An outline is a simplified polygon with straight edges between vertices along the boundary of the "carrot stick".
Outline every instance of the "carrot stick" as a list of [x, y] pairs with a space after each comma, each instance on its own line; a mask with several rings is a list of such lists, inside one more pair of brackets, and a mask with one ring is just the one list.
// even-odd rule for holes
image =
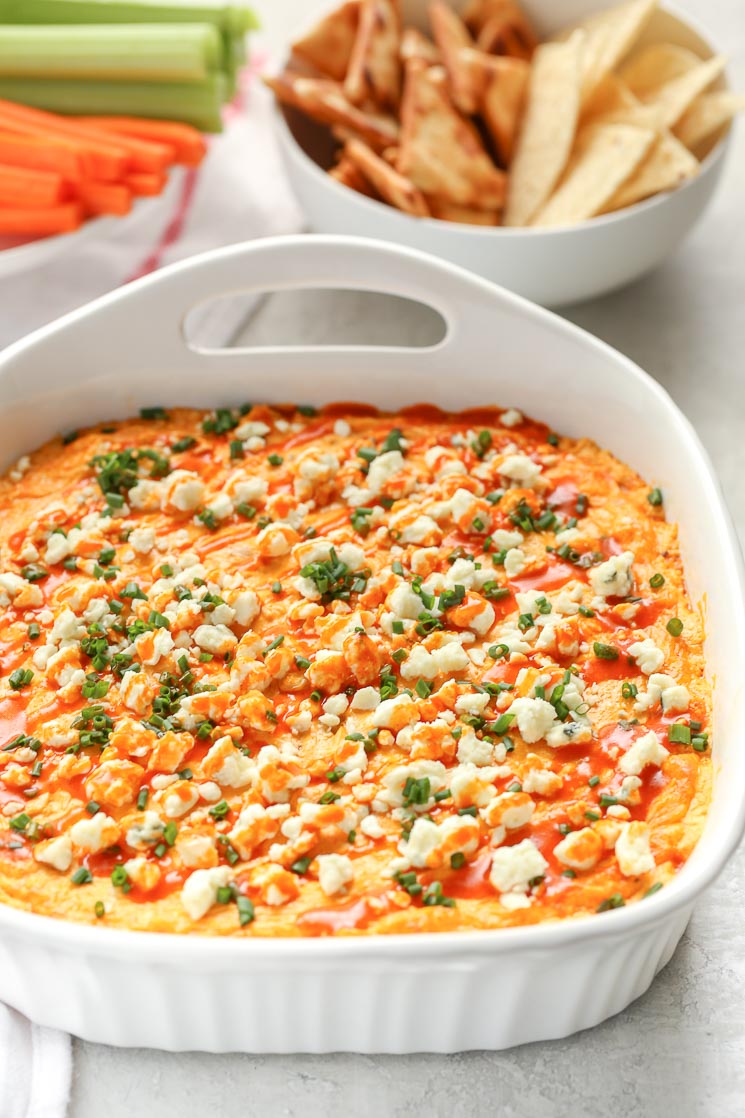
[[0, 164], [0, 205], [19, 206], [24, 207], [53, 206], [62, 201], [64, 185], [62, 177], [59, 173], [33, 170]]
[[0, 132], [0, 163], [35, 170], [58, 172], [67, 182], [77, 182], [82, 180], [81, 156], [73, 145], [61, 139], [57, 142], [38, 137]]
[[173, 160], [174, 153], [172, 148], [164, 144], [158, 144], [121, 135], [114, 137], [88, 124], [80, 123], [75, 117], [65, 117], [9, 101], [0, 101], [0, 113], [26, 125], [29, 131], [44, 127], [51, 130], [53, 135], [59, 135], [90, 142], [97, 147], [106, 147], [123, 152], [129, 157], [129, 169], [135, 171], [156, 172], [164, 170]]
[[124, 185], [130, 189], [134, 195], [149, 196], [159, 195], [164, 188], [167, 181], [167, 174], [132, 173], [124, 178]]
[[175, 160], [175, 150], [172, 144], [161, 143], [122, 134], [113, 135], [79, 118], [63, 118], [64, 132], [72, 135], [71, 127], [75, 129], [74, 134], [83, 140], [87, 136], [94, 137], [96, 141], [113, 143], [127, 151], [130, 158], [130, 167], [133, 172], [154, 173], [163, 173]]
[[63, 127], [67, 123], [64, 119], [39, 110], [35, 110], [0, 99], [0, 129], [17, 134], [38, 136], [56, 141], [61, 138], [72, 140], [81, 156], [84, 172], [94, 178], [109, 181], [120, 179], [131, 167], [131, 158], [127, 148], [112, 137], [106, 137], [103, 143], [94, 134], [84, 134], [81, 138]]
[[183, 123], [121, 116], [117, 117], [85, 117], [77, 119], [93, 125], [103, 131], [167, 144], [175, 148], [175, 162], [192, 166], [198, 165], [204, 157], [206, 150], [206, 144], [203, 135], [195, 128]]
[[126, 185], [117, 183], [104, 183], [92, 181], [86, 181], [75, 186], [75, 194], [78, 200], [82, 203], [86, 216], [108, 214], [123, 216], [129, 213], [132, 205], [132, 192]]
[[22, 207], [14, 208], [0, 207], [0, 235], [13, 235], [44, 236], [75, 231], [80, 226], [82, 219], [81, 207], [75, 203], [57, 206], [43, 207], [31, 209]]

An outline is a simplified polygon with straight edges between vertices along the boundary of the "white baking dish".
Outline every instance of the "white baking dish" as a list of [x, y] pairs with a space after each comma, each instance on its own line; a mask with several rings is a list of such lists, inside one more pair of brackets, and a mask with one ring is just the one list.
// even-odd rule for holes
[[[199, 1050], [408, 1052], [492, 1049], [569, 1034], [616, 1013], [646, 990], [656, 972], [669, 960], [701, 891], [717, 876], [740, 838], [745, 818], [745, 754], [741, 739], [745, 626], [742, 573], [737, 545], [712, 469], [691, 427], [662, 389], [630, 361], [573, 326], [457, 268], [412, 251], [362, 239], [291, 237], [233, 246], [179, 264], [121, 289], [39, 331], [0, 354], [0, 441], [4, 465], [56, 433], [102, 418], [123, 417], [145, 404], [226, 405], [245, 400], [362, 400], [393, 408], [424, 399], [454, 409], [493, 401], [518, 406], [569, 435], [589, 434], [665, 490], [667, 513], [679, 523], [690, 592], [706, 612], [708, 671], [714, 686], [714, 744], [717, 772], [713, 806], [700, 845], [677, 879], [647, 901], [599, 916], [530, 928], [434, 935], [289, 940], [215, 939], [126, 932], [56, 921], [0, 906], [0, 998], [38, 1022], [109, 1044]], [[325, 287], [383, 291], [423, 301], [439, 311], [448, 326], [443, 342], [426, 349], [353, 347], [194, 352], [183, 343], [182, 324], [190, 307], [226, 292]]]

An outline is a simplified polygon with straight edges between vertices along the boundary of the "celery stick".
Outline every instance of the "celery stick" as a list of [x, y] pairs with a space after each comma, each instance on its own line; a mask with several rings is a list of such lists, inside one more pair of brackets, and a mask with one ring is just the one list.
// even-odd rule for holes
[[193, 4], [177, 0], [0, 0], [0, 23], [21, 23], [26, 24], [49, 23], [132, 23], [203, 22], [215, 24], [220, 30], [236, 35], [243, 34], [259, 26], [258, 21], [250, 7], [240, 4], [235, 5], [206, 0]]
[[207, 24], [150, 24], [146, 25], [68, 25], [0, 26], [0, 77], [86, 79], [168, 82], [190, 82], [204, 80], [209, 73], [223, 68], [225, 64], [223, 39], [215, 26]]
[[238, 75], [248, 59], [245, 44], [245, 36], [240, 36], [224, 36], [225, 48], [225, 65], [224, 70], [227, 80], [227, 95], [230, 100], [238, 90]]
[[186, 83], [133, 82], [17, 79], [0, 79], [0, 98], [59, 113], [77, 115], [126, 115], [180, 121], [190, 124], [203, 131], [220, 131], [222, 126], [220, 111], [226, 92], [226, 77], [222, 73], [211, 75], [200, 83]]

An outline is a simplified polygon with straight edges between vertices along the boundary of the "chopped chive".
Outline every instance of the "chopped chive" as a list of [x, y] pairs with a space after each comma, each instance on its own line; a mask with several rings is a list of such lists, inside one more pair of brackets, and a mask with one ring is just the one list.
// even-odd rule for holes
[[664, 576], [660, 573], [656, 573], [650, 578], [649, 583], [650, 587], [655, 589], [659, 588], [664, 585], [665, 581]]
[[12, 672], [8, 678], [8, 683], [12, 690], [16, 691], [20, 691], [30, 684], [34, 676], [33, 670], [18, 668]]
[[678, 617], [673, 617], [667, 622], [666, 627], [667, 630], [670, 635], [676, 638], [682, 634], [684, 627], [683, 623]]
[[255, 912], [253, 903], [250, 898], [242, 894], [238, 893], [235, 898], [239, 917], [239, 925], [242, 927], [252, 922], [255, 917]]
[[619, 650], [613, 646], [599, 642], [593, 642], [593, 650], [596, 657], [600, 659], [611, 660], [617, 660], [619, 656]]
[[196, 444], [197, 440], [190, 436], [184, 436], [174, 442], [171, 446], [172, 453], [181, 453], [193, 448]]
[[657, 507], [663, 505], [663, 495], [661, 489], [656, 487], [648, 492], [647, 499], [650, 505]]
[[600, 913], [613, 909], [625, 906], [625, 901], [623, 897], [620, 893], [615, 893], [601, 902], [596, 911]]

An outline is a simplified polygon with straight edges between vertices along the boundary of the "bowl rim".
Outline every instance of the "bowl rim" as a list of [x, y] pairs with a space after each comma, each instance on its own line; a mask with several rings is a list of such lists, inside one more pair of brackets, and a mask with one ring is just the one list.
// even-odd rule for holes
[[[285, 108], [273, 97], [275, 121], [280, 141], [289, 156], [296, 159], [316, 180], [327, 186], [341, 198], [345, 197], [368, 212], [372, 220], [383, 211], [390, 215], [397, 215], [402, 221], [413, 222], [436, 235], [436, 230], [444, 227], [446, 231], [457, 231], [470, 238], [487, 237], [513, 239], [527, 235], [534, 239], [560, 238], [574, 233], [607, 228], [632, 217], [643, 214], [663, 205], [675, 196], [684, 196], [702, 179], [713, 172], [726, 156], [731, 140], [733, 120], [728, 122], [720, 138], [700, 163], [699, 173], [673, 190], [664, 191], [616, 211], [591, 217], [579, 222], [548, 227], [521, 226], [517, 227], [481, 225], [455, 222], [433, 217], [417, 217], [400, 210], [385, 202], [366, 196], [337, 181], [309, 155], [295, 137], [287, 119]], [[720, 53], [713, 45], [707, 31], [697, 19], [674, 3], [665, 2], [658, 5], [696, 34], [710, 48], [712, 58]], [[314, 8], [314, 19], [330, 10], [327, 2]], [[291, 50], [282, 55], [281, 69], [284, 69], [292, 55]], [[725, 67], [721, 79], [726, 90], [730, 89]]]

